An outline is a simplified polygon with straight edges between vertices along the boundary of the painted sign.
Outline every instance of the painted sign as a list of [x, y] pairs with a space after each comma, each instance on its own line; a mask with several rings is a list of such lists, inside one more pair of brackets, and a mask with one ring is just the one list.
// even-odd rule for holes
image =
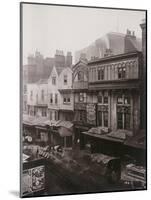
[[91, 124], [96, 125], [96, 105], [92, 103], [88, 103], [90, 104], [87, 104], [87, 123]]
[[23, 171], [23, 185], [22, 189], [23, 195], [25, 195], [45, 189], [45, 169], [44, 165], [43, 165], [29, 169]]

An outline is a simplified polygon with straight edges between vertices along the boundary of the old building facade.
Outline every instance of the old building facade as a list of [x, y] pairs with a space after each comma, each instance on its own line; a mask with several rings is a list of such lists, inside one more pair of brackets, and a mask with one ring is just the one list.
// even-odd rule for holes
[[61, 120], [68, 121], [72, 121], [73, 119], [73, 103], [74, 101], [72, 89], [72, 71], [70, 67], [67, 67], [63, 69], [59, 76], [58, 89], [58, 90], [60, 94], [60, 98], [59, 113], [59, 119]]
[[111, 56], [94, 61], [88, 62], [89, 82], [89, 90], [97, 97], [96, 122], [97, 126], [107, 127], [111, 130], [123, 129], [124, 130], [130, 130], [134, 133], [136, 131], [140, 128], [140, 87], [142, 76], [142, 56], [141, 52], [136, 51], [136, 52], [127, 53], [113, 56]]
[[47, 79], [42, 79], [35, 83], [27, 84], [27, 101], [28, 115], [38, 117], [47, 117], [47, 106], [48, 90]]

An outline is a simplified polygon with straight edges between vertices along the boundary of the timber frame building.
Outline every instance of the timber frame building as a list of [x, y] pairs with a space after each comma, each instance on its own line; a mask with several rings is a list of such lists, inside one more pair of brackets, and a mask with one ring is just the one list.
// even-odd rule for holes
[[92, 95], [97, 97], [96, 114], [96, 122], [97, 126], [108, 127], [112, 131], [119, 129], [130, 130], [134, 133], [140, 129], [140, 114], [141, 110], [140, 103], [140, 97], [141, 93], [140, 92], [142, 81], [142, 53], [138, 51], [134, 51], [136, 52], [131, 52], [117, 55], [113, 55], [102, 58], [97, 60], [91, 61], [88, 64], [89, 82], [89, 91]]

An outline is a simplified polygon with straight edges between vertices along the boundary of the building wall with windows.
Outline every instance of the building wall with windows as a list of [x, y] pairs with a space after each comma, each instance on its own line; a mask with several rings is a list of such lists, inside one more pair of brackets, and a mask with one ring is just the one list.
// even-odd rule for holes
[[47, 95], [48, 97], [47, 90], [47, 80], [39, 80], [37, 83], [27, 84], [27, 105], [28, 115], [39, 117], [47, 117]]
[[60, 100], [60, 93], [58, 89], [59, 80], [59, 76], [62, 70], [54, 66], [51, 73], [49, 78], [48, 81], [48, 116], [50, 120], [59, 120], [59, 116]]
[[94, 61], [88, 63], [89, 83], [89, 92], [93, 97], [95, 94], [96, 102], [96, 122], [97, 126], [107, 127], [111, 130], [123, 129], [126, 130], [131, 130], [134, 132], [140, 128], [140, 93], [142, 74], [142, 56], [141, 52], [133, 52], [129, 53], [113, 56], [111, 56]]
[[70, 121], [72, 121], [73, 117], [73, 103], [74, 101], [72, 89], [72, 72], [71, 68], [67, 67], [65, 68], [64, 68], [62, 72], [61, 72], [59, 76], [58, 89], [60, 93], [60, 106], [59, 104], [60, 109], [59, 113], [60, 119]]
[[37, 98], [37, 94], [38, 90], [36, 82], [35, 84], [27, 84], [27, 111], [28, 115], [35, 116], [36, 116], [36, 112]]
[[96, 108], [96, 102], [97, 100], [95, 94], [93, 96], [93, 92], [90, 92], [89, 94], [88, 85], [88, 78], [89, 80], [88, 74], [88, 70], [87, 61], [82, 59], [73, 67], [73, 83], [74, 101], [74, 123], [79, 125], [79, 124], [83, 126], [95, 126], [96, 124], [96, 116], [95, 112]]

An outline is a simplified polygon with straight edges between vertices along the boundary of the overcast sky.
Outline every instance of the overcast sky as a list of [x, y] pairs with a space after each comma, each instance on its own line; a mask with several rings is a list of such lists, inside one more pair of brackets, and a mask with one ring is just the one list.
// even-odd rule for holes
[[37, 5], [33, 4], [24, 4], [23, 7], [23, 63], [26, 64], [27, 62], [27, 56], [30, 54], [34, 54], [36, 50], [40, 51], [45, 57], [53, 57], [55, 53], [56, 49], [64, 50], [65, 55], [67, 51], [71, 51], [74, 57], [74, 52], [83, 48], [87, 46], [102, 36], [111, 31], [115, 32], [126, 33], [127, 28], [135, 32], [136, 36], [141, 38], [141, 29], [139, 25], [145, 17], [145, 12], [143, 11], [116, 10], [106, 9], [86, 8], [58, 6]]

